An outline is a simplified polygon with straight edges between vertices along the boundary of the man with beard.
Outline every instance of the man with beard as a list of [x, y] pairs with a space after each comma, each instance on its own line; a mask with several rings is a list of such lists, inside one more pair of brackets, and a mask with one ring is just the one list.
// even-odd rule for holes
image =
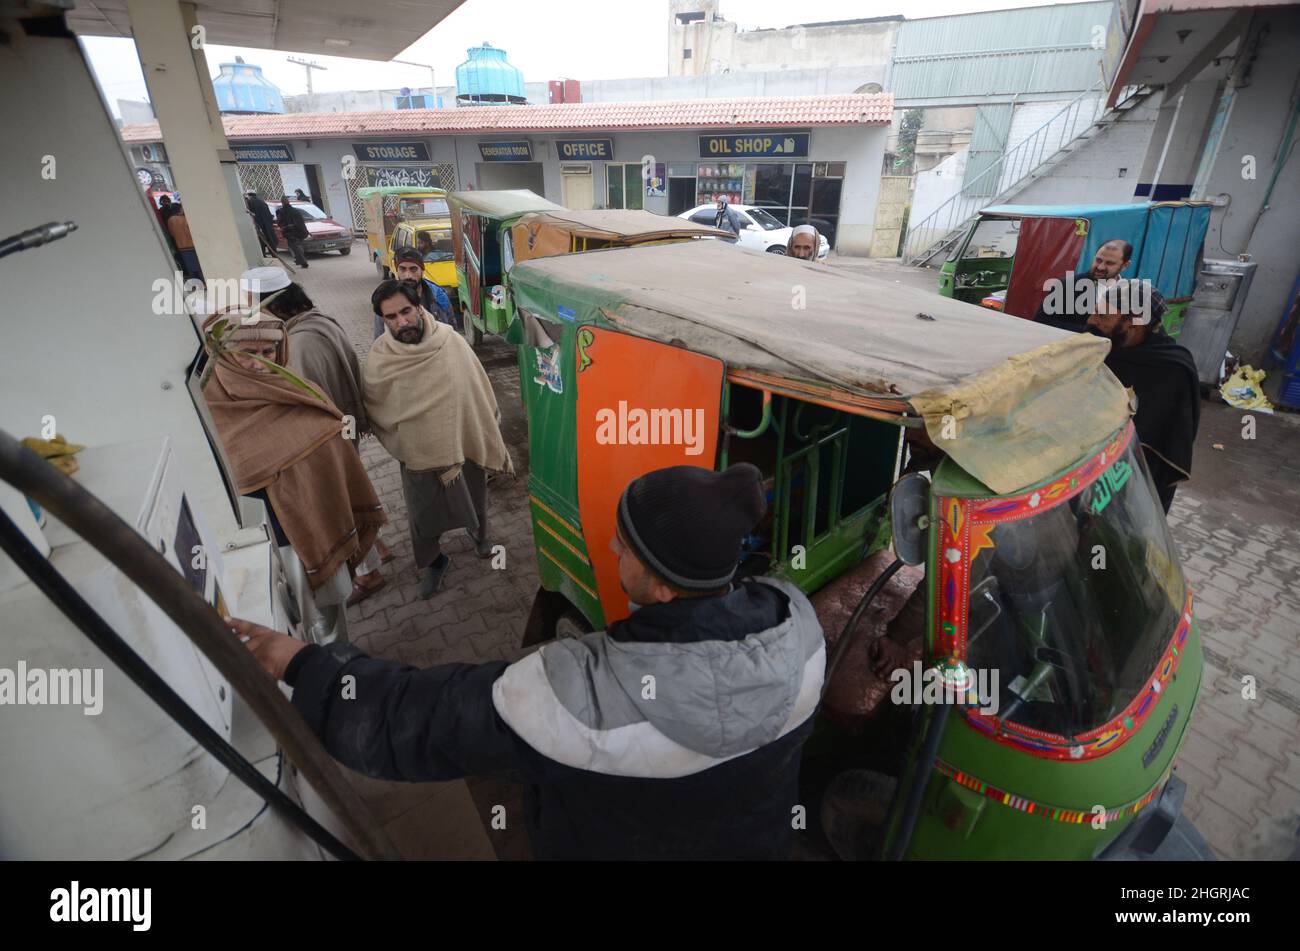
[[[257, 293], [263, 311], [283, 321], [289, 340], [289, 368], [319, 386], [350, 423], [344, 434], [359, 454], [361, 436], [369, 430], [362, 397], [361, 370], [355, 351], [342, 327], [332, 318], [320, 312], [302, 287], [292, 280], [282, 267], [275, 265], [250, 269], [241, 276], [241, 281]], [[387, 584], [378, 568], [394, 557], [379, 539], [356, 568], [355, 583], [347, 602], [349, 607], [380, 591]]]
[[308, 635], [317, 642], [347, 639], [346, 613], [342, 606], [351, 589], [348, 568], [356, 566], [371, 547], [385, 518], [382, 507], [357, 453], [341, 438], [345, 427], [341, 412], [312, 382], [280, 375], [274, 368], [289, 366], [289, 339], [281, 320], [261, 312], [248, 324], [239, 314], [215, 314], [205, 322], [205, 347], [212, 356], [202, 391], [230, 462], [239, 492], [265, 501], [273, 532], [302, 607]]
[[1112, 239], [1103, 243], [1096, 252], [1091, 269], [1084, 276], [1069, 271], [1060, 279], [1061, 291], [1048, 292], [1033, 318], [1037, 321], [1064, 330], [1079, 332], [1083, 331], [1107, 282], [1113, 282], [1129, 266], [1132, 253], [1132, 245], [1122, 239]]
[[441, 535], [461, 527], [469, 531], [479, 558], [491, 558], [494, 549], [487, 535], [487, 472], [514, 472], [499, 426], [500, 412], [487, 374], [465, 339], [447, 324], [437, 322], [421, 304], [420, 294], [406, 282], [383, 281], [371, 296], [374, 313], [384, 321], [387, 332], [376, 339], [367, 358], [364, 374], [364, 401], [371, 428], [387, 451], [399, 461], [416, 566], [422, 577], [420, 598], [429, 599], [438, 591], [450, 566], [450, 558], [441, 549]]
[[1108, 338], [1113, 345], [1105, 363], [1125, 387], [1132, 389], [1138, 398], [1134, 424], [1161, 503], [1166, 513], [1170, 510], [1177, 483], [1190, 477], [1193, 446], [1199, 423], [1200, 401], [1198, 373], [1191, 353], [1162, 332], [1161, 321], [1168, 308], [1160, 292], [1133, 281], [1109, 289], [1100, 295], [1095, 313], [1087, 319], [1087, 332]]
[[[424, 263], [422, 254], [416, 249], [404, 248], [397, 251], [394, 256], [394, 265], [398, 280], [410, 287], [419, 294], [420, 304], [437, 322], [456, 327], [452, 306], [447, 294], [438, 286], [424, 277]], [[374, 337], [378, 338], [385, 330], [385, 323], [382, 317], [376, 312], [374, 323]]]
[[820, 247], [820, 235], [816, 228], [811, 225], [804, 224], [794, 228], [787, 246], [787, 255], [796, 259], [807, 260], [816, 262]]
[[791, 582], [769, 577], [736, 579], [743, 538], [763, 518], [766, 507], [760, 470], [744, 462], [719, 472], [688, 465], [649, 472], [628, 484], [615, 508], [614, 550], [620, 586], [636, 608], [630, 616], [584, 638], [554, 640], [516, 663], [445, 664], [425, 669], [367, 657], [351, 645], [310, 646], [244, 620], [228, 620], [235, 633], [268, 674], [293, 686], [293, 704], [334, 758], [371, 777], [416, 782], [508, 773], [524, 782], [523, 823], [539, 860], [782, 860], [792, 857], [802, 749], [813, 729], [827, 658], [822, 627], [807, 597]]

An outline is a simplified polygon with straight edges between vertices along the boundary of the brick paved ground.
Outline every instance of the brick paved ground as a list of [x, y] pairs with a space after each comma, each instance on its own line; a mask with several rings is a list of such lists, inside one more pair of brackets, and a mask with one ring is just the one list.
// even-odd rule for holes
[[[1190, 787], [1184, 809], [1220, 856], [1227, 858], [1300, 858], [1300, 416], [1257, 416], [1257, 439], [1241, 439], [1241, 412], [1206, 403], [1196, 450], [1195, 480], [1181, 489], [1169, 517], [1189, 581], [1194, 587], [1207, 664], [1201, 698], [1177, 771]], [[507, 567], [499, 572], [475, 557], [467, 536], [450, 537], [444, 546], [455, 561], [442, 592], [429, 602], [419, 601], [397, 464], [371, 439], [362, 454], [391, 519], [384, 534], [398, 559], [384, 568], [390, 588], [348, 613], [352, 639], [369, 653], [418, 665], [514, 659], [537, 582], [526, 496], [527, 442], [513, 348], [489, 341], [479, 350], [503, 411], [502, 427], [520, 476], [490, 482], [490, 526], [495, 541], [507, 548]], [[527, 849], [518, 836], [518, 790], [501, 782], [471, 782], [478, 815], [486, 820], [493, 804], [506, 804], [507, 831], [475, 832], [460, 784], [382, 784], [356, 780], [410, 856], [482, 855], [488, 840], [501, 857], [524, 857]], [[316, 257], [299, 278], [321, 308], [342, 322], [363, 357], [370, 344], [372, 320], [368, 297], [377, 279], [359, 241], [352, 255]], [[937, 286], [937, 275], [890, 263], [847, 260], [832, 263], [923, 288]], [[1255, 677], [1254, 699], [1243, 699], [1243, 677]]]

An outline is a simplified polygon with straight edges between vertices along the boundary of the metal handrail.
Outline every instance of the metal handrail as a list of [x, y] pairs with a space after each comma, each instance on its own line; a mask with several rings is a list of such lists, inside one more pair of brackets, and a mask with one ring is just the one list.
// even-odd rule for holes
[[[1003, 193], [1021, 182], [1098, 120], [1099, 108], [1104, 109], [1103, 89], [1095, 85], [1071, 101], [1042, 125], [963, 186], [959, 192], [951, 197], [918, 223], [909, 227], [903, 251], [903, 260], [910, 263], [930, 254], [949, 239], [953, 231], [967, 223], [979, 209], [987, 204], [990, 197]], [[1052, 126], [1059, 124], [1060, 134], [1056, 148], [1046, 152]], [[1092, 103], [1086, 125], [1078, 125], [1085, 101]], [[990, 192], [979, 186], [990, 181], [997, 182], [996, 187]], [[1032, 162], [1024, 161], [1036, 148], [1038, 153]], [[1004, 174], [1009, 168], [1012, 174], [1004, 179]]]

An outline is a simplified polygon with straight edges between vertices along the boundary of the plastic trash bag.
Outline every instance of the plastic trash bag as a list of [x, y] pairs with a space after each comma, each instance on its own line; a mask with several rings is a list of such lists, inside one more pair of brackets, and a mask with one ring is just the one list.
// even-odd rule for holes
[[1220, 391], [1224, 401], [1235, 408], [1272, 414], [1273, 406], [1263, 394], [1262, 382], [1266, 374], [1264, 370], [1256, 370], [1247, 364], [1237, 368], [1233, 374], [1221, 385]]

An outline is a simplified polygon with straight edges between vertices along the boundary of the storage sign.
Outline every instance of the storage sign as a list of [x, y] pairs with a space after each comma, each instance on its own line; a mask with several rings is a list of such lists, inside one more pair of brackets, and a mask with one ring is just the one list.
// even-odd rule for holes
[[359, 160], [365, 162], [414, 161], [427, 163], [430, 159], [426, 144], [421, 142], [393, 142], [391, 143], [354, 143], [353, 147]]
[[614, 152], [611, 138], [591, 138], [589, 139], [556, 139], [556, 146], [561, 160], [612, 160]]
[[757, 132], [753, 133], [717, 135], [703, 135], [699, 137], [700, 158], [769, 157], [807, 157], [809, 149], [810, 132]]
[[294, 163], [292, 148], [287, 144], [260, 144], [258, 145], [237, 145], [231, 147], [237, 163]]
[[480, 152], [484, 162], [501, 161], [531, 161], [532, 157], [530, 142], [524, 141], [479, 143]]

